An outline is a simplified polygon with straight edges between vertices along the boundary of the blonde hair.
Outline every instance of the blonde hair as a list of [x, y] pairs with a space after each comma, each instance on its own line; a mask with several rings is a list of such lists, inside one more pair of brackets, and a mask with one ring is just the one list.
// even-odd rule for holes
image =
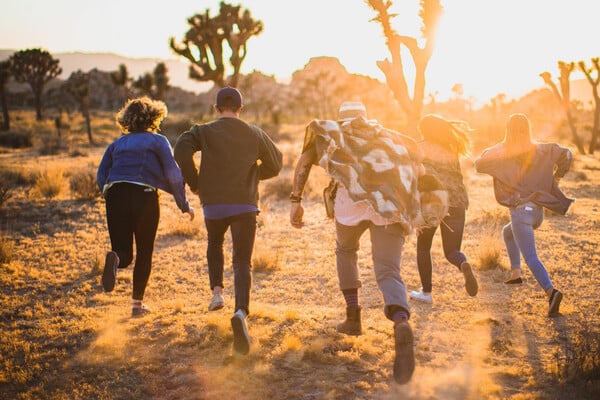
[[530, 122], [526, 115], [522, 113], [516, 113], [509, 116], [506, 127], [504, 142], [505, 149], [510, 154], [518, 154], [530, 151], [533, 145], [531, 134]]
[[452, 120], [448, 120], [436, 114], [427, 114], [419, 121], [419, 130], [425, 141], [437, 144], [457, 155], [469, 155], [471, 148], [471, 141], [468, 133], [473, 131], [465, 121]]
[[142, 132], [158, 132], [162, 121], [166, 118], [168, 111], [166, 104], [159, 100], [153, 100], [145, 96], [139, 98], [129, 99], [121, 109], [116, 113], [116, 121], [123, 133]]

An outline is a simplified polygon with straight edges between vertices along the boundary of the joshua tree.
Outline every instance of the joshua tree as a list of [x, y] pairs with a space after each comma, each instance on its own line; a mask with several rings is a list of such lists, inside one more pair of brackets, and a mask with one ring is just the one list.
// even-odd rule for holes
[[[444, 12], [439, 0], [420, 0], [420, 7], [419, 16], [422, 22], [421, 32], [424, 39], [424, 47], [420, 47], [416, 38], [412, 37], [399, 35], [391, 26], [391, 19], [397, 15], [387, 12], [393, 4], [393, 0], [367, 0], [368, 5], [378, 14], [373, 20], [381, 23], [387, 46], [391, 56], [391, 61], [385, 59], [376, 63], [385, 76], [387, 85], [392, 91], [395, 98], [406, 113], [408, 122], [407, 133], [416, 135], [416, 128], [422, 112], [426, 80], [424, 75], [435, 46], [435, 37], [439, 20]], [[408, 49], [415, 66], [415, 77], [413, 89], [413, 97], [411, 98], [406, 79], [401, 52], [402, 44]]]
[[29, 84], [33, 92], [36, 111], [36, 117], [38, 121], [42, 119], [42, 96], [45, 85], [50, 81], [62, 73], [62, 69], [59, 65], [59, 60], [53, 58], [49, 52], [37, 48], [32, 49], [22, 50], [13, 54], [10, 58], [12, 74], [17, 82]]
[[163, 100], [166, 92], [169, 88], [169, 83], [168, 70], [164, 62], [158, 63], [153, 71], [154, 91], [154, 98], [158, 100]]
[[91, 127], [90, 106], [90, 73], [85, 73], [80, 70], [72, 73], [64, 84], [65, 90], [77, 103], [82, 115], [85, 119], [88, 138], [90, 144], [94, 144], [93, 140]]
[[578, 135], [574, 120], [571, 112], [570, 101], [570, 82], [569, 77], [575, 67], [574, 63], [569, 63], [559, 60], [558, 65], [560, 73], [559, 81], [560, 85], [560, 91], [552, 79], [550, 72], [544, 72], [539, 75], [549, 87], [550, 86], [554, 94], [559, 101], [567, 118], [568, 123], [572, 134], [572, 139], [578, 150], [581, 154], [585, 154], [584, 146]]
[[10, 130], [10, 125], [9, 114], [7, 100], [6, 85], [11, 75], [10, 66], [10, 60], [0, 62], [0, 101], [2, 109], [3, 117], [3, 123], [0, 129], [3, 130]]
[[[598, 86], [600, 83], [600, 61], [597, 57], [591, 59], [592, 68], [587, 68], [584, 61], [580, 61], [578, 65], [585, 75], [588, 81], [592, 87], [592, 91], [594, 103], [594, 117], [593, 121], [592, 134], [588, 150], [590, 154], [593, 154], [597, 145], [597, 142], [600, 129], [600, 97], [598, 93]], [[592, 76], [595, 69], [595, 78]]]
[[[170, 47], [176, 53], [186, 58], [191, 62], [189, 72], [190, 78], [201, 81], [214, 82], [216, 86], [221, 87], [228, 85], [237, 87], [241, 66], [247, 54], [247, 41], [253, 36], [260, 34], [263, 29], [262, 21], [253, 19], [249, 10], [241, 10], [241, 5], [233, 6], [224, 2], [220, 2], [220, 11], [218, 16], [211, 17], [207, 8], [203, 14], [196, 14], [188, 19], [189, 29], [185, 35], [181, 44], [176, 43], [175, 38], [170, 37]], [[225, 40], [230, 49], [232, 54], [229, 61], [234, 69], [229, 81], [226, 81], [223, 44]]]
[[132, 80], [129, 74], [128, 70], [125, 64], [120, 64], [118, 71], [113, 71], [109, 74], [114, 85], [118, 88], [120, 96], [120, 100], [122, 103], [126, 101], [128, 97], [129, 90], [129, 86]]
[[136, 89], [138, 89], [141, 94], [142, 95], [150, 97], [153, 97], [153, 93], [154, 79], [152, 73], [147, 72], [142, 75], [138, 77], [138, 79], [133, 82], [132, 86]]

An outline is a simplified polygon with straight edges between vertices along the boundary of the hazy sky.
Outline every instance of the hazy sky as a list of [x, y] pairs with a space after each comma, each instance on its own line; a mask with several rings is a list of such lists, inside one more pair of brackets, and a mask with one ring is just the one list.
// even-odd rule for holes
[[[463, 83], [465, 96], [474, 96], [485, 101], [499, 93], [506, 93], [509, 97], [518, 96], [543, 85], [539, 73], [547, 70], [558, 76], [557, 60], [578, 61], [600, 56], [599, 36], [596, 32], [599, 18], [600, 0], [443, 0], [445, 14], [439, 29], [437, 46], [429, 66], [427, 92], [438, 92], [443, 99], [455, 83]], [[165, 1], [141, 0], [0, 0], [0, 48], [17, 49], [41, 47], [51, 52], [110, 52], [132, 57], [175, 58], [168, 46], [169, 36], [181, 38], [187, 29], [186, 18], [210, 7], [212, 16], [218, 13], [219, 0], [177, 0]], [[349, 72], [367, 75], [383, 80], [383, 76], [374, 63], [389, 56], [379, 25], [369, 20], [376, 14], [361, 0], [246, 0], [229, 2], [250, 9], [254, 18], [264, 21], [264, 33], [248, 41], [248, 55], [243, 65], [243, 73], [255, 70], [285, 78], [304, 66], [313, 56], [336, 56]], [[419, 34], [418, 0], [396, 0], [394, 10], [400, 14], [395, 21], [397, 31], [414, 36]], [[407, 55], [405, 64], [411, 64]]]

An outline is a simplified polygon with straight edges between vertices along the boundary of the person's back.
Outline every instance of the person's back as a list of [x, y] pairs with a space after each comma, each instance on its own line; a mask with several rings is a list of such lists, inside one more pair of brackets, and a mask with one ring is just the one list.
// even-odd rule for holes
[[[230, 229], [232, 240], [232, 261], [234, 273], [235, 311], [231, 321], [234, 351], [240, 354], [247, 354], [250, 350], [250, 339], [245, 321], [249, 311], [251, 280], [251, 262], [256, 233], [258, 209], [258, 185], [260, 180], [276, 176], [282, 168], [282, 154], [264, 131], [239, 119], [242, 108], [242, 95], [236, 88], [226, 87], [218, 91], [214, 106], [219, 118], [212, 122], [194, 126], [179, 137], [174, 149], [175, 157], [181, 168], [183, 176], [192, 191], [198, 194], [202, 203], [207, 235], [207, 258], [210, 286], [214, 294], [207, 310], [215, 311], [225, 307], [223, 295], [224, 284], [223, 279], [224, 260], [223, 247], [225, 233]], [[194, 160], [194, 153], [201, 151], [201, 160], [199, 170]]]

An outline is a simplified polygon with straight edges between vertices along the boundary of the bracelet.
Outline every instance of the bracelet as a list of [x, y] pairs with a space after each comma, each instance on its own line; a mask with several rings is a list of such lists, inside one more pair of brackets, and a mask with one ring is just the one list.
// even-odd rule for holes
[[294, 203], [300, 203], [302, 201], [302, 197], [298, 195], [294, 195], [292, 192], [289, 197], [291, 202]]

